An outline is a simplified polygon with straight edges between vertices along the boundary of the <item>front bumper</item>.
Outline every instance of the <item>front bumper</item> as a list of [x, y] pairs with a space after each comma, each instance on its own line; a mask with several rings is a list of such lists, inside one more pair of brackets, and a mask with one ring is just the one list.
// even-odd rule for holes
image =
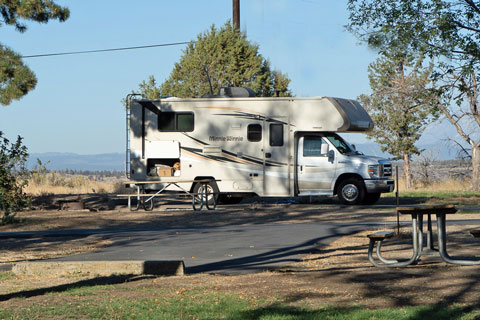
[[370, 193], [378, 193], [376, 192], [384, 193], [393, 192], [395, 184], [393, 179], [379, 179], [375, 180], [364, 180], [367, 192]]

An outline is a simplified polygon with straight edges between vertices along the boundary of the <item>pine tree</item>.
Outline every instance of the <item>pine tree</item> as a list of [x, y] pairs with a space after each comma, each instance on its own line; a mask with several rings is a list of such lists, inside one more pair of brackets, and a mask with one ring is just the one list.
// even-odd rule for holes
[[[9, 104], [14, 100], [19, 99], [35, 88], [37, 81], [35, 75], [23, 62], [19, 55], [4, 45], [0, 44], [0, 104], [5, 105]], [[3, 19], [0, 23], [1, 24], [14, 26], [18, 32], [25, 32], [27, 27], [22, 20], [29, 20], [41, 23], [46, 23], [51, 19], [57, 19], [62, 22], [66, 20], [69, 16], [69, 10], [56, 4], [51, 0], [16, 0], [12, 1], [2, 1], [0, 5], [0, 13]]]
[[228, 21], [222, 28], [218, 29], [213, 25], [208, 31], [198, 35], [197, 40], [188, 44], [180, 61], [176, 63], [169, 77], [161, 86], [159, 91], [154, 77], [150, 76], [149, 81], [143, 81], [139, 86], [140, 92], [146, 97], [158, 97], [160, 91], [162, 95], [188, 98], [199, 97], [209, 94], [216, 94], [221, 87], [249, 87], [259, 96], [291, 96], [292, 94], [288, 87], [290, 79], [279, 71], [272, 71], [269, 62], [259, 53], [258, 46], [248, 41], [245, 33], [235, 30]]
[[396, 158], [404, 160], [404, 168], [407, 189], [411, 187], [412, 174], [410, 168], [410, 157], [421, 152], [415, 144], [419, 139], [427, 125], [437, 118], [438, 97], [435, 90], [432, 90], [430, 77], [432, 70], [432, 64], [427, 69], [422, 66], [424, 60], [423, 56], [415, 60], [413, 56], [391, 52], [379, 58], [369, 66], [369, 78], [372, 95], [361, 95], [359, 99], [371, 116], [375, 124], [374, 128], [367, 137], [376, 141], [384, 152], [388, 152]]

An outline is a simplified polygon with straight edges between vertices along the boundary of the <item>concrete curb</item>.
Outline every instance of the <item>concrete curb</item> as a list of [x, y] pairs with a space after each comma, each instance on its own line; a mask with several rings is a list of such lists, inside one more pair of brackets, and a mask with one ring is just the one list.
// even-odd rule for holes
[[24, 275], [61, 275], [84, 274], [85, 273], [102, 276], [108, 276], [122, 274], [129, 274], [140, 275], [142, 274], [168, 276], [183, 276], [185, 272], [184, 262], [180, 260], [178, 261], [62, 261], [40, 262], [23, 262], [15, 264], [12, 269], [12, 273]]

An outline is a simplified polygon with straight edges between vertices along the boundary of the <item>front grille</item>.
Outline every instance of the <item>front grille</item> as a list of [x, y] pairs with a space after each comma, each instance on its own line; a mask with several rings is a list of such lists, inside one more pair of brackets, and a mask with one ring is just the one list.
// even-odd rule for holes
[[382, 164], [381, 167], [382, 177], [391, 177], [392, 175], [392, 165], [390, 164]]

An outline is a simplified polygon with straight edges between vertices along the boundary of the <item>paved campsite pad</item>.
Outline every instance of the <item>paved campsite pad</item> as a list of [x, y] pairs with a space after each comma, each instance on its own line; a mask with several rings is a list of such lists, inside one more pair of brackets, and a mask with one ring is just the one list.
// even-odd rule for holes
[[[255, 298], [267, 298], [274, 297], [293, 305], [320, 307], [328, 305], [364, 305], [371, 308], [377, 308], [444, 303], [466, 303], [480, 308], [480, 267], [469, 267], [448, 265], [433, 257], [421, 261], [419, 265], [403, 268], [382, 269], [371, 266], [367, 259], [366, 252], [368, 243], [364, 232], [338, 239], [328, 246], [320, 249], [317, 253], [307, 256], [305, 261], [286, 267], [283, 271], [231, 276], [201, 274], [181, 277], [158, 277], [146, 276], [102, 277], [79, 273], [65, 277], [44, 276], [12, 275], [4, 276], [0, 290], [0, 307], [25, 307], [32, 303], [43, 303], [54, 304], [55, 298], [60, 303], [80, 303], [96, 297], [65, 295], [43, 295], [47, 292], [61, 292], [72, 287], [88, 287], [97, 284], [118, 284], [114, 290], [101, 291], [103, 296], [142, 298], [141, 294], [148, 298], [160, 293], [175, 297], [180, 292], [234, 293], [241, 296]], [[393, 239], [391, 244], [384, 244], [389, 255], [391, 250], [406, 247], [401, 244], [408, 240], [408, 234], [398, 239]], [[452, 234], [452, 243], [464, 238], [464, 228], [459, 228], [457, 233]], [[476, 244], [470, 239], [464, 249]], [[21, 295], [30, 299], [11, 299]], [[408, 255], [408, 250], [401, 250], [400, 254]]]
[[[81, 299], [95, 299], [86, 297], [47, 295], [42, 294], [49, 291], [61, 292], [72, 286], [92, 286], [96, 284], [119, 283], [113, 295], [139, 298], [135, 288], [151, 288], [174, 295], [181, 290], [204, 290], [212, 292], [232, 292], [249, 297], [276, 297], [293, 304], [307, 303], [316, 306], [340, 304], [344, 306], [362, 304], [374, 308], [379, 307], [413, 305], [429, 303], [467, 303], [478, 306], [480, 299], [480, 266], [469, 267], [448, 265], [436, 257], [426, 257], [418, 265], [405, 268], [382, 269], [371, 266], [367, 258], [368, 240], [364, 233], [341, 238], [305, 257], [305, 261], [285, 267], [283, 271], [233, 276], [209, 275], [202, 274], [180, 277], [127, 276], [123, 277], [100, 277], [81, 273], [62, 277], [46, 276], [13, 275], [9, 273], [0, 273], [0, 306], [23, 307], [33, 303], [41, 303], [58, 299], [60, 303], [76, 303]], [[186, 226], [305, 222], [312, 221], [329, 223], [354, 221], [361, 217], [363, 222], [394, 221], [393, 209], [377, 207], [363, 208], [344, 207], [336, 205], [273, 205], [268, 207], [248, 204], [210, 212], [206, 211], [129, 212], [120, 210], [92, 212], [88, 211], [32, 211], [19, 214], [19, 218], [27, 219], [30, 223], [0, 227], [0, 231], [78, 228], [135, 228], [184, 225]], [[102, 240], [87, 237], [60, 241], [17, 239], [17, 244], [24, 242], [23, 249], [15, 249], [17, 255], [29, 248], [44, 254], [51, 249], [60, 255], [70, 252], [66, 249], [70, 243], [85, 248], [82, 241], [97, 241], [98, 246], [109, 245]], [[479, 240], [470, 236], [467, 231], [472, 226], [454, 226], [447, 223], [451, 250], [457, 246], [464, 253], [475, 252], [480, 256]], [[385, 256], [409, 255], [407, 234], [400, 238], [385, 242]], [[9, 241], [1, 241], [0, 254], [8, 260], [10, 250], [4, 248]], [[458, 215], [456, 219], [473, 219], [476, 215]], [[19, 295], [30, 295], [31, 299], [11, 299]], [[10, 261], [23, 259], [11, 256]], [[60, 242], [67, 247], [59, 247]], [[31, 246], [38, 242], [37, 248]], [[402, 217], [405, 222], [409, 217]]]

